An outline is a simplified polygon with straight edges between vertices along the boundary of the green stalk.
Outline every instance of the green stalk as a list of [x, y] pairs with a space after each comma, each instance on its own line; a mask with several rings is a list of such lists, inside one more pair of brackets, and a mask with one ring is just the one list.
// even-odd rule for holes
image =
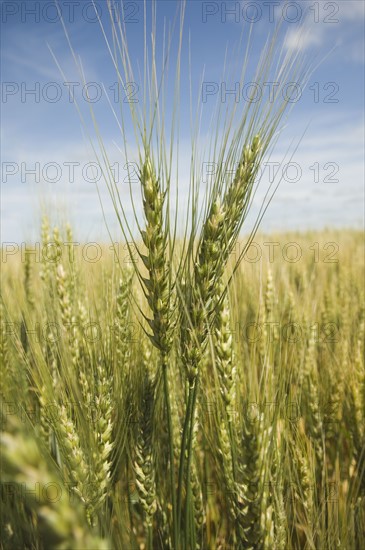
[[195, 378], [194, 385], [192, 391], [192, 400], [189, 423], [189, 433], [187, 449], [188, 453], [187, 459], [186, 476], [186, 490], [185, 513], [185, 541], [187, 541], [188, 522], [191, 497], [190, 477], [191, 471], [192, 451], [193, 451], [192, 447], [194, 424], [194, 419], [197, 396], [198, 386], [199, 381], [198, 376]]
[[238, 481], [237, 480], [236, 467], [236, 462], [235, 443], [233, 429], [232, 423], [231, 419], [228, 419], [228, 432], [231, 444], [231, 449], [232, 467], [232, 471], [234, 482]]
[[[195, 549], [196, 547], [196, 534], [194, 518], [194, 510], [193, 513], [190, 513], [191, 534], [191, 539], [192, 539], [191, 543], [191, 547]], [[189, 490], [190, 494], [191, 494], [191, 489]], [[189, 494], [189, 498], [190, 500], [190, 496]], [[191, 511], [191, 506], [190, 509]]]
[[165, 400], [167, 416], [167, 420], [169, 444], [170, 470], [170, 479], [172, 503], [173, 525], [173, 548], [177, 548], [178, 542], [178, 527], [177, 518], [176, 493], [174, 463], [174, 452], [173, 435], [172, 418], [167, 373], [167, 356], [163, 352], [162, 357], [162, 366]]
[[153, 550], [153, 530], [152, 525], [149, 524], [147, 530], [147, 549], [149, 550]]
[[188, 397], [187, 407], [186, 412], [184, 423], [181, 445], [179, 467], [178, 485], [177, 502], [177, 521], [179, 529], [181, 529], [181, 519], [182, 497], [182, 489], [183, 481], [184, 465], [185, 451], [187, 443], [187, 438], [189, 429], [189, 425], [191, 417], [191, 411], [193, 402], [193, 398], [194, 386], [189, 384]]

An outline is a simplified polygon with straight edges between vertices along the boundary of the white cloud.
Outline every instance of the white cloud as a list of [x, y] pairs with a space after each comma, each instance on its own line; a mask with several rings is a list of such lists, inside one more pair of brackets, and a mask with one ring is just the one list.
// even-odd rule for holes
[[[314, 20], [314, 15], [312, 11], [307, 11], [304, 20], [295, 27], [290, 28], [286, 35], [285, 46], [288, 51], [304, 51], [314, 46], [331, 49], [332, 47], [341, 45], [342, 52], [345, 57], [355, 62], [364, 62], [364, 32], [363, 21], [365, 17], [365, 2], [362, 0], [343, 0], [335, 3], [331, 3], [320, 5], [322, 9], [316, 16], [319, 20]], [[339, 10], [331, 12], [328, 10], [332, 7]]]
[[[315, 117], [292, 159], [287, 151], [292, 136], [306, 126], [307, 119], [296, 118], [295, 128], [289, 126], [269, 162], [282, 162], [279, 175], [283, 172], [283, 166], [290, 161], [299, 165], [302, 171], [300, 179], [295, 182], [295, 169], [290, 169], [282, 181], [264, 219], [263, 229], [291, 229], [295, 230], [328, 226], [351, 226], [362, 223], [364, 192], [363, 188], [364, 170], [362, 158], [364, 135], [363, 122], [356, 122], [355, 112], [351, 117], [344, 111], [336, 115]], [[21, 241], [31, 236], [38, 237], [41, 202], [51, 206], [52, 212], [72, 222], [78, 239], [108, 239], [95, 186], [83, 180], [82, 173], [78, 168], [76, 181], [72, 184], [68, 181], [66, 170], [58, 183], [33, 185], [31, 175], [27, 184], [23, 184], [15, 177], [2, 187], [2, 241]], [[33, 150], [17, 150], [13, 157], [33, 166], [35, 157], [43, 165], [51, 160], [63, 166], [64, 161], [79, 161], [82, 165], [94, 160], [93, 152], [81, 141], [58, 146], [56, 155], [53, 148], [44, 145], [40, 152], [36, 145]], [[180, 148], [179, 197], [179, 216], [183, 216], [184, 206], [188, 191], [190, 156], [188, 144], [184, 142]], [[100, 189], [107, 220], [114, 235], [118, 230], [116, 220], [105, 183], [101, 180]], [[264, 175], [246, 228], [250, 228], [257, 213], [267, 187], [268, 168]], [[129, 214], [129, 220], [133, 223], [133, 217], [130, 207], [128, 184], [122, 182], [120, 188], [123, 204]], [[111, 157], [111, 162], [121, 161], [119, 152], [112, 141], [106, 141], [105, 146]], [[314, 163], [318, 163], [319, 181], [315, 181]], [[136, 182], [135, 197], [139, 196], [139, 186]], [[338, 164], [338, 172], [334, 173], [334, 163]]]
[[303, 51], [307, 49], [312, 46], [318, 46], [322, 44], [324, 36], [324, 33], [322, 29], [317, 27], [313, 28], [312, 26], [306, 25], [302, 25], [301, 27], [297, 28], [290, 29], [287, 34], [285, 38], [285, 46], [288, 50], [295, 51]]

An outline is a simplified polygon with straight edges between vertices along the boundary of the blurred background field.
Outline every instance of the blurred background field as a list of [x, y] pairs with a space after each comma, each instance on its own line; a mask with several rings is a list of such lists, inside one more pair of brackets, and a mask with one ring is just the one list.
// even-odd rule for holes
[[[201, 373], [202, 384], [197, 406], [192, 475], [196, 548], [360, 548], [365, 535], [364, 469], [365, 465], [364, 276], [364, 234], [356, 230], [329, 230], [257, 235], [234, 279], [220, 317], [220, 331], [212, 330]], [[131, 255], [121, 242], [117, 254], [108, 245], [76, 246], [74, 258], [65, 242], [73, 242], [71, 227], [53, 230], [43, 222], [43, 239], [36, 254], [34, 244], [8, 255], [2, 269], [1, 384], [3, 442], [2, 446], [2, 548], [115, 548], [144, 548], [147, 535], [154, 548], [168, 548], [172, 538], [165, 515], [172, 509], [166, 479], [168, 465], [166, 428], [163, 422], [145, 423], [147, 382], [156, 379], [153, 418], [164, 418], [157, 355], [144, 331], [148, 327], [137, 308], [145, 303], [132, 269]], [[182, 427], [185, 382], [179, 349], [179, 330], [174, 331], [168, 371], [175, 442]], [[247, 489], [241, 504], [246, 543], [237, 546], [230, 506], [230, 452], [236, 453], [240, 482]], [[54, 244], [58, 242], [59, 252], [51, 263], [47, 259]], [[56, 499], [42, 488], [57, 486]], [[232, 263], [246, 240], [240, 238]], [[230, 366], [222, 373], [223, 358]], [[260, 541], [250, 547], [248, 540]]]

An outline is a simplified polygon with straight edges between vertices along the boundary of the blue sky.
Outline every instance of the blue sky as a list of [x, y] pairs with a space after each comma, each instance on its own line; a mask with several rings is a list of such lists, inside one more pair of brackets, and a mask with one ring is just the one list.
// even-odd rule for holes
[[[239, 69], [249, 26], [247, 21], [252, 21], [252, 45], [247, 81], [259, 57], [263, 44], [279, 21], [282, 25], [282, 40], [285, 51], [300, 50], [315, 69], [296, 103], [270, 160], [282, 161], [293, 139], [300, 142], [291, 160], [292, 164], [282, 181], [263, 222], [263, 230], [322, 228], [326, 226], [362, 226], [364, 195], [364, 5], [362, 1], [313, 2], [309, 0], [294, 2], [208, 2], [189, 0], [186, 7], [182, 61], [182, 89], [180, 107], [181, 130], [179, 151], [181, 168], [179, 183], [182, 200], [188, 186], [190, 133], [189, 126], [190, 107], [188, 73], [189, 38], [191, 51], [191, 74], [194, 87], [194, 105], [199, 101], [199, 80], [204, 71], [203, 81], [214, 85], [203, 106], [203, 117], [209, 117], [217, 99], [224, 99], [224, 86], [229, 89], [238, 84], [239, 102], [244, 102], [245, 82], [239, 82]], [[95, 159], [65, 82], [49, 49], [54, 52], [69, 82], [75, 82], [75, 94], [84, 113], [90, 107], [82, 94], [82, 84], [52, 1], [11, 1], [3, 0], [1, 44], [2, 80], [1, 127], [2, 188], [1, 192], [2, 242], [34, 240], [38, 234], [41, 205], [45, 204], [54, 217], [71, 220], [79, 239], [105, 239], [107, 235], [96, 191], [88, 167]], [[85, 0], [72, 2], [60, 0], [59, 4], [73, 47], [81, 60], [90, 93], [101, 93], [100, 99], [93, 104], [103, 140], [113, 162], [121, 162], [121, 138], [102, 85], [113, 96], [116, 77], [99, 25], [95, 21], [92, 3]], [[131, 59], [135, 67], [143, 67], [143, 2], [125, 2], [124, 12], [120, 12], [125, 19]], [[164, 23], [173, 21], [179, 3], [174, 0], [158, 0], [157, 5], [157, 52], [161, 52]], [[100, 179], [99, 187], [109, 224], [113, 227], [115, 220], [104, 185]], [[128, 92], [142, 102], [142, 84], [137, 77]], [[106, 1], [100, 1], [96, 4], [108, 33], [109, 28]], [[232, 71], [230, 78], [222, 82], [222, 71], [226, 50]], [[177, 41], [175, 36], [172, 47], [170, 69], [173, 76]], [[235, 49], [243, 31], [243, 51]], [[258, 208], [261, 196], [259, 192], [253, 209]], [[147, 1], [147, 12], [150, 13], [151, 3]], [[299, 180], [295, 172], [300, 167]], [[121, 192], [128, 193], [125, 185]]]

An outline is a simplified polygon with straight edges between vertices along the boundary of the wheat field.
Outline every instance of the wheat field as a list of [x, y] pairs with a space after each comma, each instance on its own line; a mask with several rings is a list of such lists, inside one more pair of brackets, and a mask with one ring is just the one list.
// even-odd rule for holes
[[[94, 107], [73, 102], [103, 178], [97, 190], [106, 229], [116, 222], [120, 240], [107, 242], [78, 242], [81, 222], [73, 227], [58, 222], [46, 210], [39, 228], [39, 243], [3, 243], [1, 287], [1, 440], [1, 548], [5, 550], [130, 550], [144, 549], [361, 550], [365, 539], [365, 454], [364, 277], [363, 232], [355, 229], [259, 234], [258, 229], [280, 183], [275, 180], [262, 193], [264, 163], [272, 157], [295, 103], [285, 92], [290, 84], [305, 86], [311, 73], [310, 62], [294, 50], [287, 50], [280, 26], [263, 39], [262, 50], [256, 49], [253, 25], [243, 29], [238, 46], [227, 50], [222, 75], [265, 89], [268, 79], [276, 84], [272, 94], [251, 95], [244, 105], [218, 98], [204, 110], [200, 77], [192, 76], [190, 42], [184, 51], [183, 25], [186, 2], [178, 2], [174, 22], [157, 25], [156, 2], [144, 2], [143, 64], [128, 43], [126, 25], [113, 13], [114, 0], [108, 0], [110, 23], [97, 18], [105, 45], [99, 59], [112, 64], [119, 87], [138, 82], [142, 95], [140, 102], [109, 104], [117, 132], [113, 136], [119, 159], [127, 169], [124, 187], [116, 179], [103, 115]], [[64, 25], [65, 39], [82, 84], [86, 84], [85, 67]], [[217, 169], [208, 182], [202, 180], [202, 167], [208, 163]], [[69, 81], [54, 53], [50, 51], [65, 83]], [[300, 143], [299, 139], [279, 165], [291, 158]], [[190, 124], [189, 139], [181, 130]], [[189, 146], [183, 155], [182, 137]]]
[[[142, 261], [123, 246], [119, 255], [100, 245], [103, 255], [97, 262], [80, 251], [70, 254], [71, 227], [60, 230], [43, 220], [41, 246], [25, 246], [3, 264], [1, 366], [2, 431], [1, 435], [2, 549], [28, 548], [170, 548], [178, 542], [186, 548], [345, 549], [361, 548], [365, 533], [364, 460], [365, 395], [364, 344], [363, 234], [358, 231], [330, 231], [257, 236], [222, 301], [217, 300], [199, 365], [199, 384], [191, 427], [190, 474], [186, 484], [186, 463], [178, 484], [185, 417], [194, 373], [187, 371], [184, 356], [184, 317], [178, 307], [171, 307], [168, 352], [160, 352], [149, 327], [162, 318], [147, 320], [148, 298], [142, 292], [133, 267]], [[173, 506], [178, 506], [171, 489], [169, 443], [172, 439], [173, 479], [181, 501], [177, 527], [174, 535]], [[163, 391], [167, 390], [169, 398], [167, 409]], [[235, 261], [235, 250], [227, 264]], [[263, 256], [256, 261], [257, 249]]]

